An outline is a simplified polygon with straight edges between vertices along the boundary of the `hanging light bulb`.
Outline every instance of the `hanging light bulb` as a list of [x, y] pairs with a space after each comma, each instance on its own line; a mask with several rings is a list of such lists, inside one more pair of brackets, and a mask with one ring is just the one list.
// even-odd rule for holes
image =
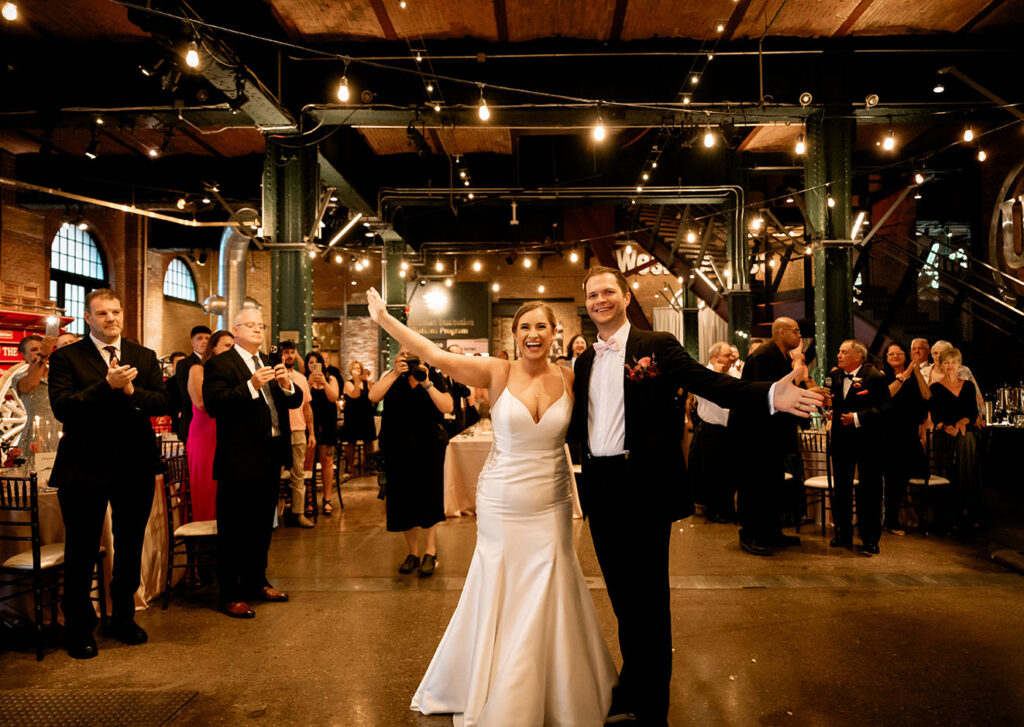
[[400, 270], [398, 274], [400, 278], [405, 279], [408, 273], [404, 270]]
[[699, 82], [700, 78], [699, 74], [692, 74], [690, 77], [690, 82], [692, 86], [696, 86]]
[[350, 90], [348, 85], [347, 76], [343, 75], [337, 90], [337, 97], [339, 101], [344, 103], [349, 101], [350, 97]]
[[523, 262], [523, 266], [526, 268], [531, 268], [533, 263], [532, 264], [532, 259], [528, 257], [524, 257]]
[[827, 198], [827, 205], [829, 208], [833, 208], [836, 206], [836, 202], [834, 197], [830, 194], [829, 194]]
[[442, 262], [438, 259], [435, 263], [435, 269], [438, 273], [439, 272], [443, 271], [444, 267]]
[[944, 84], [940, 81], [937, 80], [934, 85], [932, 91], [936, 94], [942, 94], [945, 90]]
[[643, 187], [642, 185], [638, 185], [635, 190], [639, 193], [643, 191]]
[[649, 174], [646, 172], [645, 172], [641, 175], [643, 180], [646, 181], [649, 179]]
[[417, 51], [415, 57], [415, 61], [418, 63], [422, 62], [423, 58], [421, 51]]
[[361, 263], [364, 268], [368, 268], [370, 264], [369, 260], [366, 257], [362, 258]]
[[480, 100], [478, 110], [479, 118], [483, 121], [488, 121], [491, 115], [484, 96], [483, 86], [481, 83], [480, 88]]
[[434, 86], [432, 82], [428, 82], [426, 86], [426, 89], [428, 93], [432, 93], [434, 90]]
[[499, 283], [495, 282], [494, 282], [491, 287], [492, 291], [494, 292], [498, 292], [500, 288]]
[[473, 200], [475, 197], [474, 193], [473, 192], [469, 192], [467, 196], [469, 200]]
[[465, 179], [466, 177], [466, 172], [463, 168], [459, 173], [460, 178]]
[[918, 193], [915, 193], [914, 198], [916, 200], [922, 199], [922, 194], [921, 196], [920, 192], [916, 192]]
[[185, 197], [181, 197], [176, 201], [176, 206], [178, 210], [184, 210], [187, 204], [187, 201]]
[[[355, 270], [358, 272], [363, 270], [363, 266], [360, 262], [356, 262], [354, 266]], [[312, 253], [311, 256], [312, 258]]]
[[703, 145], [707, 148], [712, 148], [715, 144], [715, 138], [713, 133], [710, 127], [708, 127], [703, 137]]
[[919, 185], [924, 183], [925, 179], [924, 175], [920, 172], [915, 172], [914, 179], [915, 183]]
[[691, 103], [692, 99], [691, 95], [689, 94], [684, 94], [682, 99], [682, 103], [685, 105], [689, 105]]
[[886, 151], [890, 151], [894, 149], [896, 142], [894, 133], [891, 129], [883, 142], [883, 147]]
[[633, 289], [635, 290], [639, 288], [639, 281], [634, 281], [632, 284]]
[[797, 155], [803, 155], [806, 151], [806, 147], [803, 134], [799, 134], [796, 144], [795, 151]]
[[971, 126], [967, 126], [964, 131], [962, 136], [963, 142], [970, 142], [974, 139], [974, 134], [973, 130]]
[[445, 281], [445, 286], [450, 288], [453, 284], [453, 280], [450, 278], [446, 278]]
[[545, 287], [543, 284], [539, 284], [541, 285], [538, 285], [538, 293], [544, 293], [545, 291]]
[[407, 4], [406, 0], [400, 0], [399, 5], [401, 9], [406, 9], [407, 5]]
[[592, 130], [592, 137], [594, 140], [599, 142], [604, 140], [606, 135], [606, 129], [601, 118], [600, 117]]
[[716, 26], [716, 32], [720, 33], [724, 32], [725, 27], [723, 23], [718, 23]]
[[5, 20], [13, 22], [13, 21], [17, 20], [18, 14], [18, 10], [17, 5], [13, 2], [4, 2], [2, 9], [2, 15]]
[[696, 236], [694, 232], [690, 230], [687, 234], [687, 242], [692, 243], [696, 242]]
[[409, 266], [407, 262], [406, 261], [402, 261], [400, 265], [400, 270], [404, 271], [408, 270]]
[[751, 224], [752, 229], [756, 231], [760, 230], [763, 224], [763, 218], [758, 217], [753, 220]]
[[310, 248], [307, 254], [312, 259], [316, 257], [317, 252], [315, 247], [311, 248]]
[[653, 161], [651, 167], [652, 165], [652, 169], [657, 168], [658, 164], [658, 162], [657, 161]]
[[987, 157], [986, 153], [983, 149], [979, 149], [977, 156], [978, 161], [982, 162], [986, 161]]
[[185, 61], [188, 66], [192, 68], [197, 68], [199, 64], [200, 60], [198, 51], [198, 47], [195, 41], [192, 41], [188, 46], [185, 56]]
[[482, 268], [482, 264], [479, 260], [475, 260], [472, 265], [473, 269], [475, 272], [479, 272]]
[[435, 112], [439, 112], [441, 111], [441, 107], [440, 103], [436, 103], [435, 102], [434, 107]]
[[574, 249], [570, 254], [570, 262], [574, 263], [578, 262], [579, 257], [577, 252]]
[[625, 247], [625, 254], [629, 256], [632, 252], [632, 248], [631, 244], [627, 244]]
[[341, 254], [336, 254], [335, 257], [335, 263], [337, 264], [341, 264], [343, 260], [343, 258]]

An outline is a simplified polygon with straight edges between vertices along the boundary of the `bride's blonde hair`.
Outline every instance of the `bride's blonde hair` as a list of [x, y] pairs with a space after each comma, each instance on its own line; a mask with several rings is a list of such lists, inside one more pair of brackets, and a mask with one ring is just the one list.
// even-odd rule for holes
[[521, 305], [514, 314], [512, 325], [512, 330], [514, 334], [522, 316], [531, 311], [541, 309], [553, 329], [557, 326], [555, 315], [552, 309], [545, 303], [541, 301], [530, 301]]

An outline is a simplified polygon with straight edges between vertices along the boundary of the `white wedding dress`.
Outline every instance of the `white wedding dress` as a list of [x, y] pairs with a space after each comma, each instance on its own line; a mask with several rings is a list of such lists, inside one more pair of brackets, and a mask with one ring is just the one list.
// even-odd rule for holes
[[535, 423], [526, 406], [505, 388], [491, 408], [494, 443], [477, 485], [477, 542], [460, 601], [410, 706], [425, 714], [453, 714], [454, 725], [493, 727], [559, 727], [601, 725], [607, 713], [617, 675], [597, 621], [594, 606], [573, 548], [570, 474], [563, 446], [572, 407], [566, 391]]

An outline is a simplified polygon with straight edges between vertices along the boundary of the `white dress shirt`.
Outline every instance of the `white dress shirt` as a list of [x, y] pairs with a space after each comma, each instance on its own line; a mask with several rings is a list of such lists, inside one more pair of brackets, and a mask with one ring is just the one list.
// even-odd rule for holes
[[593, 363], [589, 384], [588, 431], [589, 450], [593, 456], [615, 456], [625, 453], [624, 370], [625, 350], [631, 324], [627, 322], [604, 342], [615, 341], [619, 350], [606, 349]]
[[101, 356], [109, 368], [111, 360], [110, 353], [104, 348], [107, 346], [113, 346], [115, 350], [115, 356], [120, 364], [121, 358], [121, 337], [119, 336], [111, 344], [104, 343], [98, 339], [90, 332], [89, 337], [98, 350]]
[[[844, 400], [846, 399], [852, 386], [853, 382], [852, 378], [847, 378], [844, 371], [843, 386], [843, 394]], [[853, 415], [855, 429], [860, 427], [858, 414], [854, 412]], [[850, 373], [853, 377], [857, 377], [863, 365], [859, 366]]]
[[[726, 426], [728, 421], [729, 413], [729, 409], [721, 407], [713, 402], [700, 396], [695, 396], [697, 403], [697, 412], [700, 419], [707, 423], [722, 426]], [[736, 378], [740, 378], [740, 374], [733, 366], [725, 373]], [[710, 363], [706, 366], [710, 370], [714, 370], [714, 366]]]

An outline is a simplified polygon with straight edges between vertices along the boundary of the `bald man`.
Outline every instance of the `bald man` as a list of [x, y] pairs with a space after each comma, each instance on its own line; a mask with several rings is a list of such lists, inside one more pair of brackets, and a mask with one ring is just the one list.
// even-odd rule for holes
[[[788, 500], [785, 490], [785, 458], [797, 451], [797, 419], [791, 415], [779, 412], [770, 416], [767, 411], [754, 413], [736, 411], [729, 415], [729, 431], [735, 446], [744, 455], [737, 458], [739, 494], [738, 505], [740, 525], [739, 542], [742, 550], [757, 556], [771, 556], [776, 548], [800, 545], [800, 538], [782, 533], [783, 506]], [[772, 322], [772, 339], [758, 347], [746, 360], [741, 377], [742, 381], [763, 382], [775, 381], [791, 372], [794, 366], [792, 354], [800, 351], [802, 339], [798, 323], [793, 318], [781, 317]]]

